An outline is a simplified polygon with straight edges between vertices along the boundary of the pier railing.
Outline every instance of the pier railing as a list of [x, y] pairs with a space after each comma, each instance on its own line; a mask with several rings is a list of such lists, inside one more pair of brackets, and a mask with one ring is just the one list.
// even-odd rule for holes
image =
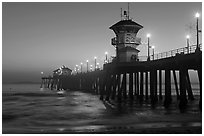
[[[189, 54], [194, 53], [197, 47], [196, 45], [191, 45], [193, 46], [189, 46], [189, 48], [187, 47], [180, 48], [169, 51], [156, 54], [150, 56], [150, 60], [156, 60], [166, 58], [173, 57], [177, 55], [178, 54]], [[202, 48], [201, 43], [199, 46], [201, 50]], [[142, 58], [143, 60], [144, 61], [144, 57]], [[147, 59], [147, 56], [145, 56], [146, 57]], [[145, 60], [146, 61], [148, 59]]]
[[[178, 54], [188, 54], [195, 53], [195, 51], [197, 47], [197, 45], [191, 45], [193, 46], [189, 46], [189, 48], [185, 47], [172, 50], [165, 52], [159, 53], [152, 55], [150, 55], [150, 60], [155, 60], [167, 58], [176, 56]], [[138, 56], [139, 61], [147, 61], [147, 58], [149, 57], [145, 56]], [[108, 63], [111, 63], [113, 60], [113, 58], [110, 58], [108, 61]], [[202, 44], [199, 45], [200, 49], [201, 51], [202, 49]]]

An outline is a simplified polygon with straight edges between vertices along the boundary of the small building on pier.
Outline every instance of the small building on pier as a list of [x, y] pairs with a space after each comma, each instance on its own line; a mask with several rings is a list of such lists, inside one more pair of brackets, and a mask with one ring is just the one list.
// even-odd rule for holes
[[61, 75], [66, 76], [72, 75], [71, 74], [72, 70], [67, 67], [66, 68], [63, 64], [63, 66], [53, 71], [53, 77]]

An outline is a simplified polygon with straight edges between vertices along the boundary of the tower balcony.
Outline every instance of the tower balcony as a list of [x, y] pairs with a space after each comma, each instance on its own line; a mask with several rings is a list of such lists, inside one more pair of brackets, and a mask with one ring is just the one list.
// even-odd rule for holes
[[111, 39], [111, 44], [114, 46], [118, 44], [133, 44], [140, 45], [141, 43], [141, 38], [138, 37], [132, 38], [127, 41], [123, 40], [126, 38], [122, 38], [122, 40], [118, 40], [117, 37], [115, 37]]
[[117, 38], [115, 37], [111, 39], [111, 44], [113, 45], [117, 45], [118, 41], [117, 43]]

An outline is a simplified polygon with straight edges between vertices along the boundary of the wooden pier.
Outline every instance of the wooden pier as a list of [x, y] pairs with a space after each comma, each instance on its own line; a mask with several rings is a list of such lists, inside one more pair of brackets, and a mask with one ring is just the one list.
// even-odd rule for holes
[[[79, 73], [73, 74], [69, 76], [59, 76], [52, 79], [53, 86], [56, 85], [58, 90], [61, 89], [82, 90], [98, 94], [101, 100], [107, 100], [105, 101], [113, 100], [118, 102], [138, 100], [141, 102], [145, 100], [150, 100], [153, 105], [159, 101], [157, 100], [163, 100], [164, 105], [167, 109], [172, 102], [172, 90], [171, 81], [173, 80], [175, 85], [177, 100], [179, 100], [179, 108], [181, 109], [185, 108], [189, 100], [194, 100], [194, 97], [189, 74], [189, 70], [193, 70], [197, 71], [199, 81], [200, 89], [200, 109], [202, 106], [202, 55], [201, 46], [197, 38], [197, 45], [189, 46], [157, 54], [154, 54], [150, 56], [149, 52], [150, 48], [150, 34], [147, 35], [148, 39], [148, 56], [143, 57], [138, 55], [140, 51], [136, 48], [141, 44], [141, 38], [137, 37], [138, 31], [143, 28], [143, 26], [131, 20], [126, 11], [122, 19], [118, 22], [110, 27], [111, 31], [112, 29], [116, 36], [110, 40], [116, 51], [116, 57], [111, 61], [107, 61], [107, 55], [106, 58], [106, 62], [103, 67], [103, 70], [96, 70], [88, 73], [88, 64], [86, 73]], [[45, 82], [49, 88], [49, 79], [44, 78]], [[162, 90], [166, 90], [163, 93]], [[197, 33], [197, 37], [199, 36]]]
[[[150, 99], [152, 104], [156, 104], [158, 100], [163, 100], [164, 104], [166, 108], [171, 104], [172, 100], [171, 77], [173, 79], [175, 86], [177, 98], [179, 101], [179, 108], [185, 108], [187, 104], [188, 100], [194, 100], [194, 97], [189, 74], [188, 70], [193, 70], [197, 71], [198, 76], [199, 80], [200, 90], [200, 109], [202, 106], [202, 51], [195, 51], [196, 46], [191, 46], [190, 54], [186, 52], [186, 48], [177, 49], [163, 54], [171, 54], [170, 56], [160, 57], [156, 57], [161, 54], [155, 54], [156, 60], [145, 61], [125, 62], [119, 62], [115, 61], [111, 62], [104, 65], [104, 69], [85, 73], [80, 73], [69, 76], [59, 77], [55, 79], [51, 78], [42, 78], [43, 83], [48, 87], [52, 88], [55, 86], [56, 89], [62, 89], [81, 90], [93, 93], [99, 95], [101, 100], [116, 100], [117, 102], [121, 102], [126, 100], [131, 101], [137, 99], [141, 101]], [[165, 88], [162, 88], [162, 79], [164, 79]], [[179, 76], [177, 78], [177, 71]], [[127, 77], [129, 77], [128, 82], [127, 81]], [[126, 88], [128, 84], [129, 88]], [[162, 90], [165, 90], [163, 93]], [[164, 93], [164, 97], [162, 94]]]

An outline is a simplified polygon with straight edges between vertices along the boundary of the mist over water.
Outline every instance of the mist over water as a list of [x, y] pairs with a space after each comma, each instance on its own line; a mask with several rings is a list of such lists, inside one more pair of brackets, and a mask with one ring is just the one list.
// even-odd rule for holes
[[[52, 91], [48, 89], [40, 89], [40, 85], [36, 84], [3, 84], [2, 102], [3, 100], [2, 109], [3, 133], [94, 133], [123, 132], [121, 133], [133, 132], [140, 129], [164, 128], [189, 127], [201, 127], [202, 115], [198, 105], [199, 96], [195, 96], [196, 101], [189, 101], [187, 111], [181, 113], [178, 107], [178, 103], [175, 99], [169, 109], [164, 109], [162, 100], [153, 108], [149, 102], [139, 103], [135, 101], [132, 105], [128, 102], [111, 106], [108, 105], [104, 102], [99, 100], [99, 96], [79, 91], [74, 91], [70, 90], [60, 94], [55, 90]], [[191, 88], [199, 88], [196, 85]]]

